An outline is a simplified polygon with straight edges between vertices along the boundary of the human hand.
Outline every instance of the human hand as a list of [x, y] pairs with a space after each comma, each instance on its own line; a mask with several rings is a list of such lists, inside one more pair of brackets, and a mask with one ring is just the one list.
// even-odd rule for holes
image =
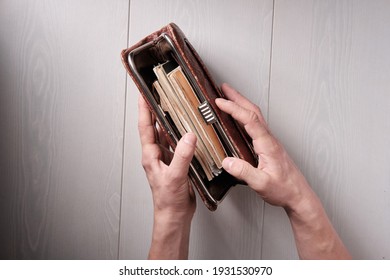
[[286, 209], [294, 209], [304, 197], [303, 192], [311, 192], [310, 188], [307, 183], [304, 177], [289, 156], [286, 151], [276, 138], [271, 133], [258, 106], [255, 105], [235, 90], [226, 84], [222, 84], [222, 90], [228, 100], [220, 98], [216, 99], [217, 106], [223, 111], [229, 114], [242, 125], [253, 141], [254, 150], [259, 157], [258, 167], [254, 167], [245, 161], [237, 158], [231, 157], [226, 158], [223, 162], [223, 166], [225, 170], [235, 177], [244, 181], [261, 196], [264, 200], [273, 205], [284, 207]]
[[252, 139], [255, 152], [259, 157], [258, 167], [254, 167], [245, 161], [237, 158], [225, 158], [222, 164], [224, 169], [232, 175], [244, 181], [266, 201], [271, 204], [284, 207], [291, 223], [299, 256], [303, 259], [349, 259], [351, 256], [336, 232], [328, 218], [322, 205], [318, 198], [312, 190], [304, 177], [277, 139], [271, 134], [259, 108], [228, 85], [224, 84], [221, 89], [229, 100], [221, 99], [216, 99], [217, 106], [223, 111], [229, 114], [241, 124]]
[[144, 100], [141, 96], [139, 99], [139, 119], [138, 126], [142, 149], [142, 164], [145, 171], [152, 191], [155, 215], [160, 214], [168, 215], [174, 219], [181, 218], [191, 219], [196, 207], [196, 202], [194, 192], [189, 184], [188, 173], [189, 165], [194, 154], [197, 139], [193, 133], [186, 133], [178, 143], [172, 161], [168, 164], [163, 161], [164, 153], [168, 148], [162, 138], [160, 142], [159, 137], [155, 122]]
[[150, 112], [144, 99], [140, 96], [139, 101], [139, 117], [138, 126], [142, 149], [142, 164], [146, 173], [152, 192], [154, 208], [154, 216], [152, 240], [148, 257], [150, 259], [187, 259], [188, 257], [190, 228], [192, 219], [196, 208], [196, 202], [195, 195], [189, 182], [188, 173], [189, 165], [193, 157], [197, 139], [193, 133], [186, 133], [177, 144], [172, 160], [168, 164], [165, 153], [169, 148], [163, 138], [159, 139], [159, 133], [155, 121]]

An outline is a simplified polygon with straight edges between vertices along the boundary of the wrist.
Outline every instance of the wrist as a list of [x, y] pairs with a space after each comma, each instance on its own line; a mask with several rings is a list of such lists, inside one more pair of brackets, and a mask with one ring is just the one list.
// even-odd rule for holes
[[318, 218], [324, 215], [324, 211], [321, 203], [317, 197], [312, 190], [305, 190], [301, 195], [303, 196], [293, 204], [285, 208], [285, 210], [291, 222], [296, 226], [309, 226], [315, 228], [317, 227]]
[[310, 220], [315, 220], [315, 216], [316, 216], [323, 210], [322, 205], [317, 196], [312, 189], [304, 177], [300, 172], [296, 172], [295, 176], [291, 176], [291, 187], [295, 190], [293, 197], [289, 200], [287, 205], [284, 208], [286, 212], [290, 219], [291, 218], [307, 222]]
[[157, 226], [162, 228], [167, 227], [179, 228], [184, 226], [185, 225], [191, 224], [192, 219], [194, 214], [194, 211], [176, 211], [168, 209], [160, 210], [156, 210], [155, 208], [154, 215], [154, 224]]
[[152, 239], [152, 244], [149, 253], [149, 259], [187, 259], [188, 257], [190, 229], [193, 214], [186, 214], [167, 211], [155, 211], [154, 215], [154, 219]]
[[351, 257], [328, 218], [322, 205], [319, 199], [312, 189], [307, 184], [307, 188], [302, 189], [302, 197], [289, 207], [285, 209], [290, 221], [294, 234], [299, 256], [302, 259], [349, 259]]
[[183, 222], [191, 222], [192, 219], [195, 212], [196, 207], [196, 203], [190, 203], [186, 205], [182, 205], [178, 206], [171, 205], [163, 207], [159, 207], [155, 202], [154, 207], [154, 220], [164, 221], [164, 223], [174, 223], [178, 221]]

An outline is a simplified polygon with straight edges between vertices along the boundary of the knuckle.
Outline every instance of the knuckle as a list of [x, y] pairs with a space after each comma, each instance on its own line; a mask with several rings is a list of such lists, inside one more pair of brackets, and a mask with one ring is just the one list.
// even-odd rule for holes
[[150, 126], [142, 122], [139, 122], [138, 125], [138, 129], [139, 133], [144, 133], [149, 127]]
[[263, 126], [262, 126], [257, 114], [252, 111], [251, 110], [248, 118], [248, 122], [244, 126], [247, 132], [251, 134], [258, 134], [259, 132], [259, 131], [263, 133], [263, 135], [265, 131]]
[[249, 114], [248, 119], [250, 123], [255, 123], [259, 121], [258, 116], [254, 111], [249, 111]]
[[249, 169], [247, 165], [242, 163], [239, 163], [237, 167], [237, 171], [238, 177], [244, 179], [248, 177], [249, 173]]
[[187, 154], [186, 150], [181, 149], [177, 149], [176, 152], [177, 157], [182, 161], [186, 161], [188, 158], [188, 152]]
[[138, 123], [138, 131], [140, 132], [144, 131], [145, 125], [142, 123]]
[[175, 155], [177, 156], [180, 161], [185, 163], [190, 161], [192, 157], [192, 150], [184, 146], [183, 143], [179, 143], [179, 144], [175, 151]]
[[183, 181], [185, 181], [187, 177], [187, 174], [183, 174], [175, 171], [176, 170], [169, 170], [165, 173], [164, 180], [167, 184], [166, 188], [168, 189], [172, 188], [176, 189], [178, 185], [184, 184], [183, 183]]
[[257, 121], [263, 124], [264, 125], [266, 125], [266, 123], [264, 119], [263, 115], [259, 106], [254, 104], [252, 109], [253, 111], [256, 115], [257, 119], [256, 121]]
[[234, 107], [236, 108], [232, 108], [231, 112], [231, 116], [232, 114], [233, 118], [238, 119], [240, 119], [241, 114], [242, 116], [243, 109], [241, 107], [237, 106]]
[[148, 171], [152, 169], [152, 167], [150, 159], [144, 156], [143, 155], [141, 162], [142, 165], [145, 171]]
[[159, 157], [159, 151], [152, 148], [143, 149], [142, 154], [141, 163], [145, 171], [149, 171], [153, 169], [153, 167], [155, 164], [155, 159]]
[[261, 182], [264, 187], [268, 187], [271, 186], [272, 182], [272, 177], [270, 176], [265, 176], [262, 178], [262, 182]]
[[269, 149], [270, 153], [275, 154], [280, 154], [282, 151], [280, 143], [273, 137], [271, 137], [270, 140], [270, 144]]
[[253, 111], [257, 114], [255, 115], [260, 115], [261, 113], [260, 107], [257, 105], [253, 104]]

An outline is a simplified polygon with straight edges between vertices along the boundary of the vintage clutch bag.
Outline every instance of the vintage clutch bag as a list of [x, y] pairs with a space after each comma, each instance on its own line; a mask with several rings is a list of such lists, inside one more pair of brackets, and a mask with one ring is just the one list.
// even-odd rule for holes
[[190, 131], [195, 133], [198, 139], [195, 154], [189, 169], [189, 176], [205, 205], [211, 210], [215, 210], [231, 187], [242, 183], [222, 169], [221, 161], [227, 156], [232, 156], [244, 159], [253, 165], [257, 166], [257, 157], [253, 149], [251, 142], [245, 132], [228, 114], [221, 112], [215, 104], [215, 98], [224, 96], [213, 80], [199, 56], [177, 25], [172, 23], [148, 36], [133, 46], [122, 51], [122, 60], [125, 67], [137, 86], [155, 117], [169, 145], [174, 150], [178, 141], [185, 132]]

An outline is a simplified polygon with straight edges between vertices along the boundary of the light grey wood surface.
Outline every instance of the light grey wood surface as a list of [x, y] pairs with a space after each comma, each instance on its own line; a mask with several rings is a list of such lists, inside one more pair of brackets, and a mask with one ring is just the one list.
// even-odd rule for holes
[[[228, 82], [261, 107], [273, 132], [285, 146], [320, 198], [337, 230], [356, 259], [388, 259], [390, 255], [390, 78], [389, 1], [356, 1], [266, 0], [227, 1], [209, 0], [185, 1], [176, 0], [21, 1], [2, 0], [0, 7], [0, 259], [143, 259], [147, 256], [152, 228], [152, 197], [140, 161], [141, 153], [137, 127], [137, 107], [138, 91], [123, 69], [119, 55], [121, 50], [170, 22], [177, 22], [203, 59], [218, 83]], [[190, 259], [296, 259], [297, 255], [289, 222], [283, 210], [265, 204], [247, 187], [239, 186], [232, 190], [215, 213], [209, 212], [199, 199], [191, 233]]]
[[[203, 1], [131, 1], [130, 12], [130, 45], [170, 22], [177, 23], [194, 46], [218, 82], [226, 81], [241, 91], [254, 102], [262, 106], [265, 114], [267, 113], [270, 51], [272, 20], [272, 1], [223, 1], [223, 8], [220, 1]], [[262, 210], [263, 202], [256, 197], [255, 193], [244, 187], [238, 186], [227, 197], [215, 213], [209, 212], [198, 198], [197, 210], [192, 227], [190, 247], [190, 258], [197, 259], [249, 259], [261, 257]], [[128, 84], [126, 119], [125, 155], [122, 206], [120, 258], [145, 258], [149, 248], [152, 219], [152, 209], [151, 194], [140, 163], [140, 148], [136, 123], [136, 119], [138, 92], [132, 82]]]
[[[321, 199], [335, 227], [355, 258], [364, 259], [388, 259], [390, 255], [390, 112], [390, 54], [389, 19], [390, 7], [389, 1], [289, 1], [275, 1], [275, 11], [269, 116], [271, 128], [287, 148]], [[265, 212], [263, 258], [290, 258], [295, 249], [288, 224], [285, 220], [283, 211], [266, 206]]]
[[118, 257], [119, 211], [122, 164], [125, 74], [119, 58], [119, 51], [127, 45], [128, 1], [0, 1], [0, 8], [0, 171], [0, 258], [37, 259], [114, 259]]

